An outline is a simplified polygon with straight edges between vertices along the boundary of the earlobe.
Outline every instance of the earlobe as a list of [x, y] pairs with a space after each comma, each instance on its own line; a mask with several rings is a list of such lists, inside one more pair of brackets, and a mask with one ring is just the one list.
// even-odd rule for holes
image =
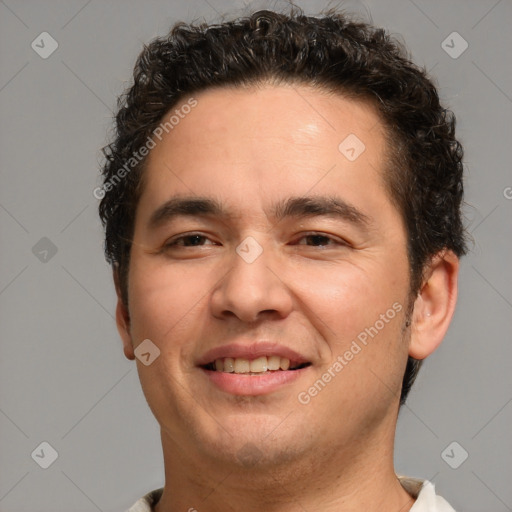
[[125, 357], [131, 360], [135, 359], [134, 351], [131, 338], [130, 329], [130, 319], [128, 307], [124, 303], [121, 291], [121, 288], [119, 280], [118, 267], [116, 263], [113, 269], [113, 278], [117, 295], [116, 316], [116, 323], [118, 331], [122, 340]]
[[457, 289], [459, 265], [458, 257], [451, 251], [443, 251], [434, 256], [426, 270], [423, 283], [414, 304], [411, 326], [411, 337], [409, 347], [409, 355], [416, 359], [424, 359], [436, 350], [442, 341], [447, 331], [455, 310], [457, 295]]

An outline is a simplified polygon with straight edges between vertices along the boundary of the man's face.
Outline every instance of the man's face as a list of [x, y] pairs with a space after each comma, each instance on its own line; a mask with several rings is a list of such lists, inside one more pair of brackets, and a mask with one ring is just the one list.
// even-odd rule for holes
[[[169, 442], [188, 452], [191, 458], [210, 457], [224, 461], [273, 462], [354, 449], [359, 441], [392, 435], [408, 347], [403, 334], [409, 287], [405, 227], [383, 183], [386, 149], [382, 123], [370, 105], [304, 87], [268, 86], [260, 89], [210, 90], [196, 95], [197, 105], [152, 149], [145, 172], [145, 184], [137, 211], [129, 274], [130, 336], [125, 335], [125, 352], [132, 355], [129, 336], [135, 348], [147, 338], [159, 348], [160, 355], [148, 367], [137, 361], [144, 393]], [[288, 358], [297, 369], [286, 369]]]

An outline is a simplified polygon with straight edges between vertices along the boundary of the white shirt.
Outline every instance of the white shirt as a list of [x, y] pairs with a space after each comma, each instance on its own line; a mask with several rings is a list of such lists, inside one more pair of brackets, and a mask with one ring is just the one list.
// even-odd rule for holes
[[[400, 482], [406, 491], [413, 496], [416, 500], [409, 512], [456, 512], [445, 499], [435, 494], [435, 486], [427, 480], [424, 481], [412, 478], [402, 476], [398, 476]], [[160, 488], [149, 493], [135, 503], [127, 512], [154, 512], [154, 506], [160, 498], [164, 488]]]
[[401, 484], [407, 492], [417, 499], [411, 508], [409, 512], [456, 512], [445, 499], [435, 493], [435, 486], [428, 480], [421, 480], [397, 475]]

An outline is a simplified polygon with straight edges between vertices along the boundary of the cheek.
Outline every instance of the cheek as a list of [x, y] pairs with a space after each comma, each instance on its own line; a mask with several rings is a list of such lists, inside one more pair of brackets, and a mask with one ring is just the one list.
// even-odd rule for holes
[[[304, 311], [319, 332], [328, 340], [332, 350], [337, 352], [371, 326], [397, 302], [401, 303], [405, 284], [395, 278], [388, 272], [371, 264], [357, 265], [343, 263], [335, 266], [313, 267], [307, 269], [296, 269], [295, 276], [290, 275], [290, 282], [294, 282], [293, 289], [300, 303], [305, 305]], [[386, 330], [393, 323], [397, 323], [395, 319], [386, 324]], [[300, 279], [296, 278], [300, 273]]]
[[[153, 339], [162, 343], [167, 340], [180, 340], [184, 331], [189, 330], [192, 325], [198, 326], [198, 322], [193, 321], [197, 314], [204, 306], [211, 277], [208, 270], [202, 269], [192, 265], [188, 268], [169, 265], [166, 261], [157, 263], [151, 258], [133, 258], [130, 269], [129, 289], [132, 336], [136, 342], [145, 338]], [[176, 342], [168, 345], [175, 346]]]
[[[322, 367], [303, 391], [312, 393], [314, 406], [308, 412], [313, 422], [318, 410], [336, 411], [343, 415], [347, 425], [370, 425], [378, 418], [384, 417], [399, 391], [403, 375], [403, 365], [407, 356], [406, 345], [402, 339], [401, 329], [404, 319], [405, 305], [402, 298], [406, 289], [403, 279], [394, 281], [384, 272], [378, 273], [341, 265], [336, 271], [308, 273], [294, 288], [299, 299], [305, 303], [304, 311], [308, 321], [325, 341]], [[318, 379], [328, 384], [318, 384]]]

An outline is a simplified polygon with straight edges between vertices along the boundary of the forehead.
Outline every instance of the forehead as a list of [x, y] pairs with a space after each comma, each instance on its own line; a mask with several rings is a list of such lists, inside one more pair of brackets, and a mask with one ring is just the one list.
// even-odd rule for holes
[[[279, 194], [304, 195], [311, 189], [330, 188], [341, 185], [346, 193], [362, 187], [376, 187], [381, 185], [387, 150], [383, 125], [375, 108], [369, 103], [303, 85], [264, 85], [245, 88], [224, 87], [206, 90], [193, 96], [194, 103], [187, 97], [163, 117], [162, 124], [173, 116], [173, 123], [169, 123], [148, 158], [144, 179], [145, 185], [141, 201], [145, 201], [149, 195], [154, 202], [163, 202], [171, 193], [204, 195], [205, 190], [215, 195], [236, 196], [247, 203], [257, 194], [279, 200]], [[188, 104], [194, 104], [193, 108], [183, 108]]]
[[[321, 136], [327, 148], [341, 139], [346, 129], [352, 129], [363, 138], [372, 132], [372, 138], [382, 134], [383, 126], [375, 107], [370, 101], [349, 98], [340, 94], [307, 85], [272, 85], [268, 84], [248, 87], [221, 87], [208, 89], [194, 96], [197, 105], [187, 115], [183, 115], [177, 124], [163, 136], [167, 139], [179, 138], [180, 140], [198, 144], [210, 142], [217, 144], [222, 139], [222, 145], [226, 147], [236, 134], [235, 144], [243, 136], [261, 140], [275, 137], [277, 142], [287, 142], [299, 146], [314, 142], [318, 145]], [[184, 100], [163, 117], [163, 123], [174, 112], [185, 107], [187, 100]], [[198, 120], [201, 124], [200, 131], [196, 124]], [[231, 138], [223, 139], [228, 134]]]

